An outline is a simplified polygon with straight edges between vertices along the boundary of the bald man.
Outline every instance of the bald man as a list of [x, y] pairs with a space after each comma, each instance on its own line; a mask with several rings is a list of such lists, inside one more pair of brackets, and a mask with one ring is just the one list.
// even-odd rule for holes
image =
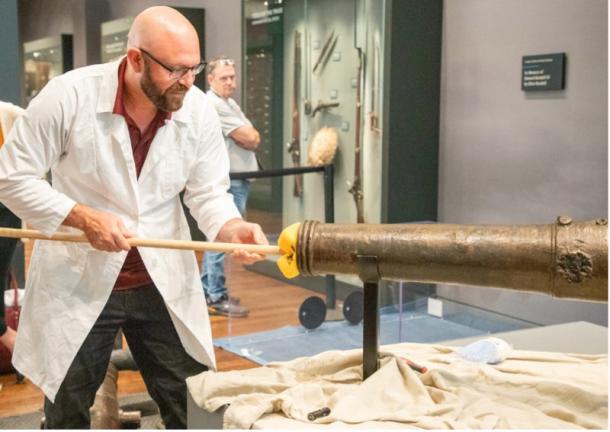
[[[118, 62], [91, 66], [71, 71], [50, 81], [16, 123], [0, 153], [0, 201], [30, 225], [48, 235], [58, 232], [84, 233], [90, 243], [37, 241], [32, 255], [20, 325], [13, 357], [14, 366], [44, 391], [47, 428], [89, 428], [89, 409], [104, 377], [117, 332], [122, 329], [151, 396], [159, 406], [166, 429], [186, 427], [186, 378], [216, 366], [204, 294], [201, 290], [194, 252], [151, 248], [129, 248], [128, 237], [191, 239], [178, 194], [185, 189], [184, 201], [208, 239], [224, 242], [267, 244], [260, 226], [243, 221], [229, 194], [229, 161], [217, 114], [209, 97], [192, 85], [196, 75], [204, 70], [197, 33], [184, 16], [169, 7], [152, 7], [137, 15], [130, 30], [127, 55]], [[248, 264], [263, 257], [240, 250], [233, 255]], [[40, 178], [51, 169], [53, 186]]]

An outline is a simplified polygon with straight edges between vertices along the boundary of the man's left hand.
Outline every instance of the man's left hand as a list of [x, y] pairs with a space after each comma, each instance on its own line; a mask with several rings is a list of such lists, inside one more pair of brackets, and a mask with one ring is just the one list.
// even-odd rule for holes
[[[246, 222], [242, 219], [231, 219], [223, 225], [216, 238], [215, 241], [219, 242], [256, 244], [265, 245], [269, 244], [267, 239], [261, 228], [258, 224]], [[265, 258], [264, 254], [253, 253], [237, 249], [230, 255], [245, 264], [252, 264]]]

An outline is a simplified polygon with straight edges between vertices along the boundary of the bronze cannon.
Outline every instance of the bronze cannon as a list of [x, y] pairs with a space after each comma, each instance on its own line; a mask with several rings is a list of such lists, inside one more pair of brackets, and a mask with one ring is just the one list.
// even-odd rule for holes
[[361, 256], [375, 256], [379, 279], [485, 286], [550, 294], [555, 297], [593, 301], [608, 301], [607, 219], [576, 222], [562, 215], [555, 223], [543, 225], [485, 225], [421, 224], [327, 224], [307, 220], [299, 226], [296, 247], [296, 259], [299, 273], [306, 276], [326, 274], [361, 274]]

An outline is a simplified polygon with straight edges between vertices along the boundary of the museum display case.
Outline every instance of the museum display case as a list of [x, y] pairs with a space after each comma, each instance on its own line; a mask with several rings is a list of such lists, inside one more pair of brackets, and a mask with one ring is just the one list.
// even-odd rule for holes
[[48, 81], [54, 77], [70, 70], [73, 68], [72, 35], [66, 34], [44, 38], [24, 43], [23, 50], [24, 54], [24, 73], [25, 107], [36, 96]]
[[[244, 1], [245, 66], [242, 80], [245, 112], [261, 133], [262, 140], [258, 155], [263, 169], [275, 169], [333, 163], [335, 169], [334, 190], [335, 200], [342, 204], [335, 209], [337, 221], [379, 222], [380, 216], [382, 112], [383, 84], [383, 18], [385, 1], [341, 0], [330, 2], [306, 0], [252, 1]], [[321, 175], [296, 175], [279, 179], [261, 179], [252, 184], [250, 207], [269, 210], [281, 215], [282, 225], [309, 218], [323, 218], [323, 180]]]

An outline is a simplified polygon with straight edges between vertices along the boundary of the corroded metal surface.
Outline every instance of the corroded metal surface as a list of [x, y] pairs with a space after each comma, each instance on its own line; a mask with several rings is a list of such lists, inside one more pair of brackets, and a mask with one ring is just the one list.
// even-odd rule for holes
[[297, 261], [300, 273], [304, 275], [339, 274], [359, 274], [358, 255], [377, 256], [379, 272], [382, 279], [497, 287], [550, 294], [556, 297], [595, 301], [608, 301], [607, 223], [606, 219], [578, 222], [562, 216], [554, 224], [540, 225], [463, 225], [441, 224], [325, 224], [307, 220], [300, 226], [297, 247]]

